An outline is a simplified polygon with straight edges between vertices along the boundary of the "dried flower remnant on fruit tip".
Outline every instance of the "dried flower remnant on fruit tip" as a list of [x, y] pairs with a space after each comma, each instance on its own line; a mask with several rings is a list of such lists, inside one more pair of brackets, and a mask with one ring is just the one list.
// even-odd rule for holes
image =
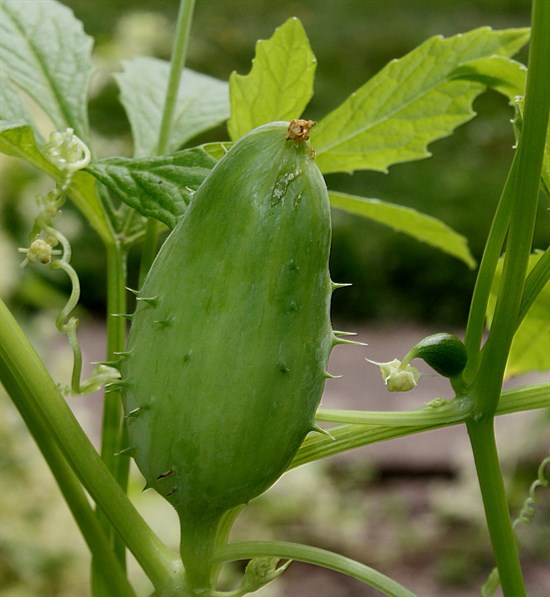
[[308, 141], [310, 137], [310, 130], [317, 122], [310, 120], [295, 119], [290, 122], [285, 140], [293, 140], [300, 144], [303, 140]]

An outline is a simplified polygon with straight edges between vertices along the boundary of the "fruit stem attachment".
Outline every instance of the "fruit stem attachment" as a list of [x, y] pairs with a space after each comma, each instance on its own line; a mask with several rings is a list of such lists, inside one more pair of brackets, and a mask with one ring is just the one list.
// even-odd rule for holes
[[186, 584], [190, 597], [203, 597], [210, 594], [213, 588], [214, 573], [217, 568], [214, 563], [214, 553], [216, 549], [219, 523], [221, 518], [221, 514], [211, 515], [195, 515], [185, 511], [182, 515], [178, 512], [181, 530], [180, 553], [185, 570]]

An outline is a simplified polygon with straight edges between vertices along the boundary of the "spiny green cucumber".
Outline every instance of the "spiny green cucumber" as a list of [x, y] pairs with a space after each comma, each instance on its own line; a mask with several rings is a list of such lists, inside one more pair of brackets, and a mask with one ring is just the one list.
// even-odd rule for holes
[[196, 193], [188, 209], [162, 247], [144, 283], [132, 323], [122, 375], [127, 388], [124, 399], [129, 438], [134, 457], [148, 484], [174, 505], [182, 522], [182, 557], [195, 586], [208, 584], [208, 570], [191, 570], [200, 560], [207, 561], [217, 522], [224, 512], [261, 494], [284, 472], [314, 423], [314, 417], [323, 389], [328, 358], [333, 345], [348, 342], [335, 336], [330, 325], [330, 298], [333, 288], [328, 269], [331, 230], [328, 193], [307, 138], [311, 121], [275, 122], [254, 130], [238, 141], [216, 165]]

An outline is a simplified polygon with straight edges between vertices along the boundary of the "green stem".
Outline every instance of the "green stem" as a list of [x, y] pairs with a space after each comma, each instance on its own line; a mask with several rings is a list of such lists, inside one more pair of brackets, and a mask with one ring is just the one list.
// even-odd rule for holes
[[[113, 242], [107, 246], [107, 361], [114, 361], [118, 359], [116, 353], [124, 350], [125, 345], [126, 327], [125, 319], [114, 314], [124, 314], [126, 310], [126, 253], [119, 243]], [[123, 445], [124, 435], [120, 391], [105, 391], [104, 398], [101, 444], [101, 458], [123, 491], [127, 492], [129, 468], [129, 459], [117, 455], [125, 446]], [[102, 509], [98, 507], [97, 516], [123, 569], [126, 569], [126, 547], [124, 542], [116, 532]], [[99, 597], [102, 593], [108, 572], [94, 559], [92, 566], [92, 580], [93, 594]]]
[[505, 597], [524, 597], [526, 594], [521, 566], [519, 560], [516, 540], [511, 523], [495, 440], [492, 418], [476, 421], [470, 420], [467, 425], [485, 510], [487, 524], [503, 590]]
[[[331, 438], [320, 434], [310, 434], [304, 442], [289, 468], [293, 468], [314, 461], [377, 442], [393, 439], [461, 423], [465, 421], [451, 421], [447, 420], [427, 425], [406, 426], [400, 425], [396, 427], [395, 422], [391, 425], [355, 424], [344, 425], [330, 429]], [[496, 412], [500, 415], [550, 407], [550, 384], [540, 384], [507, 391], [503, 393]]]
[[173, 118], [178, 95], [180, 82], [186, 58], [195, 0], [181, 0], [177, 21], [176, 35], [172, 53], [171, 65], [169, 78], [158, 141], [156, 155], [162, 155], [168, 151]]
[[[121, 566], [111, 548], [103, 529], [100, 525], [78, 479], [68, 464], [47, 427], [43, 422], [30, 401], [22, 400], [17, 400], [16, 404], [22, 417], [45, 459], [52, 473], [92, 555], [99, 568], [109, 572], [104, 579], [110, 594], [128, 597], [135, 597], [135, 592], [129, 583]], [[11, 364], [3, 354], [0, 360], [0, 377], [5, 388], [9, 394], [16, 395], [19, 390], [19, 382]]]
[[533, 7], [532, 32], [522, 131], [517, 150], [517, 173], [513, 181], [513, 206], [501, 283], [489, 336], [484, 349], [479, 372], [475, 384], [474, 398], [476, 411], [474, 417], [488, 416], [495, 412], [499, 397], [505, 368], [510, 348], [517, 326], [529, 258], [531, 251], [540, 186], [540, 180], [550, 104], [550, 78], [547, 73], [550, 62], [550, 4], [545, 0], [534, 0]]
[[6, 386], [16, 406], [20, 411], [29, 413], [33, 421], [42, 426], [40, 435], [37, 439], [40, 448], [44, 440], [44, 434], [56, 443], [64, 457], [94, 501], [103, 511], [147, 574], [159, 594], [175, 594], [182, 581], [181, 563], [178, 557], [165, 547], [140, 516], [105, 465], [75, 418], [35, 350], [3, 302], [0, 300], [0, 319], [2, 330], [0, 338], [0, 368], [1, 380]]
[[[505, 368], [513, 338], [520, 318], [527, 269], [532, 243], [540, 185], [540, 179], [550, 104], [550, 79], [547, 72], [550, 58], [550, 4], [546, 0], [533, 0], [532, 32], [522, 129], [513, 169], [509, 177], [511, 199], [508, 198], [508, 183], [505, 195], [512, 205], [503, 272], [490, 332], [482, 354], [478, 372], [470, 370], [469, 381], [473, 381], [471, 392], [473, 403], [472, 415], [467, 424], [486, 515], [487, 523], [504, 595], [512, 597], [520, 597], [526, 594], [514, 536], [506, 500], [494, 435], [493, 418], [498, 407]], [[485, 287], [491, 282], [483, 280]], [[488, 245], [494, 240], [489, 238]]]
[[[119, 315], [124, 315], [127, 309], [126, 292], [126, 282], [127, 278], [126, 265], [126, 251], [118, 244], [112, 244], [107, 247], [107, 361], [117, 361], [120, 357], [116, 354], [124, 350], [126, 339], [126, 319]], [[123, 490], [127, 489], [128, 469], [128, 460], [116, 456], [120, 451], [127, 446], [123, 445], [123, 431], [121, 397], [119, 390], [105, 392], [101, 454], [102, 458], [119, 483]]]
[[451, 401], [445, 401], [439, 406], [430, 406], [410, 411], [364, 411], [333, 409], [319, 409], [315, 415], [316, 421], [339, 423], [377, 425], [382, 425], [396, 427], [411, 427], [420, 425], [447, 424], [463, 422], [470, 412], [471, 402], [468, 398], [458, 398]]
[[[170, 136], [175, 108], [177, 101], [180, 83], [186, 58], [195, 0], [180, 0], [180, 5], [177, 22], [176, 35], [173, 48], [169, 78], [156, 151], [156, 155], [162, 155], [168, 152], [170, 147]], [[142, 255], [139, 275], [140, 287], [155, 257], [157, 244], [159, 226], [157, 220], [150, 218], [147, 223], [146, 234]]]
[[473, 293], [465, 335], [465, 344], [467, 349], [468, 359], [466, 367], [463, 373], [463, 378], [466, 383], [471, 383], [477, 374], [481, 357], [481, 344], [486, 320], [487, 306], [497, 265], [503, 248], [510, 220], [512, 209], [514, 183], [517, 170], [516, 163], [516, 154], [501, 196], [490, 230], [480, 265]]
[[276, 557], [304, 562], [312, 564], [336, 571], [361, 581], [389, 596], [396, 597], [415, 597], [414, 593], [404, 587], [394, 580], [367, 566], [338, 554], [318, 548], [288, 542], [272, 541], [268, 542], [250, 541], [252, 542], [232, 543], [220, 547], [216, 552], [215, 559], [219, 562], [225, 562], [262, 557]]
[[187, 512], [178, 512], [181, 530], [180, 555], [185, 568], [186, 578], [186, 587], [192, 597], [208, 596], [213, 588], [213, 581], [217, 570], [213, 562], [214, 553], [216, 549], [220, 516], [203, 515], [199, 513], [191, 515]]

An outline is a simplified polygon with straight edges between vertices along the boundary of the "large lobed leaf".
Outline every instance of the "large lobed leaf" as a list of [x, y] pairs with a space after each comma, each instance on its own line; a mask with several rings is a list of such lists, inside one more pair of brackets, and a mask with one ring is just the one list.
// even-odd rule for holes
[[[170, 68], [170, 64], [162, 60], [145, 57], [141, 57], [124, 63], [124, 71], [116, 76], [121, 92], [121, 101], [125, 108], [131, 125], [134, 141], [134, 156], [139, 157], [151, 156], [156, 153]], [[169, 141], [168, 153], [175, 151], [195, 136], [224, 122], [229, 115], [228, 83], [188, 69], [183, 70]]]
[[39, 104], [51, 119], [56, 129], [61, 131], [71, 127], [81, 139], [88, 142], [89, 132], [87, 109], [87, 92], [92, 71], [91, 54], [93, 40], [84, 33], [82, 25], [68, 8], [52, 0], [0, 0], [0, 61], [5, 72], [5, 76], [23, 90]]
[[93, 163], [86, 169], [115, 194], [123, 202], [138, 211], [141, 215], [154, 218], [166, 224], [169, 228], [173, 228], [195, 192], [216, 162], [206, 151], [199, 147], [154, 158], [131, 159], [119, 157], [107, 158]]
[[445, 39], [439, 36], [431, 38], [402, 58], [391, 62], [332, 112], [322, 119], [312, 133], [312, 140], [317, 152], [317, 163], [323, 172], [352, 171], [360, 169], [384, 171], [392, 164], [424, 158], [430, 155], [427, 149], [428, 144], [440, 138], [450, 135], [455, 128], [473, 117], [472, 102], [485, 88], [486, 81], [482, 82], [458, 78], [453, 75], [460, 66], [482, 58], [513, 55], [528, 41], [528, 29], [514, 29], [498, 31], [485, 27]]
[[236, 140], [256, 127], [273, 121], [299, 118], [312, 97], [314, 78], [317, 61], [312, 51], [306, 34], [300, 21], [295, 18], [291, 18], [278, 28], [269, 40], [261, 40], [257, 42], [255, 55], [250, 73], [244, 76], [233, 72], [230, 78], [231, 117], [228, 124], [230, 139]]
[[527, 75], [527, 68], [522, 64], [518, 62], [502, 56], [489, 56], [491, 57], [477, 59], [462, 64], [451, 73], [450, 78], [457, 80], [461, 79], [464, 80], [476, 81], [503, 94], [513, 103], [516, 97], [524, 95]]
[[[531, 305], [526, 315], [515, 334], [507, 363], [505, 375], [505, 379], [533, 371], [550, 371], [550, 365], [550, 281], [546, 281], [540, 292]], [[487, 309], [487, 321], [489, 328], [491, 325], [502, 276], [504, 258], [501, 258], [495, 276]], [[529, 265], [530, 272], [542, 257], [542, 252], [536, 252], [530, 256]]]
[[471, 268], [475, 267], [476, 263], [468, 248], [466, 239], [439, 220], [433, 217], [417, 211], [411, 208], [382, 201], [378, 199], [369, 199], [331, 191], [329, 195], [332, 207], [367, 218], [390, 227], [395, 230], [406, 234], [418, 240], [434, 247], [461, 260]]

